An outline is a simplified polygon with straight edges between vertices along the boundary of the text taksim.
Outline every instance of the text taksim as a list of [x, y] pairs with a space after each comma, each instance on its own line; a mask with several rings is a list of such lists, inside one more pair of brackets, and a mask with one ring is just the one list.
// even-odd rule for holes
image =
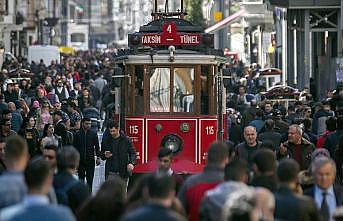
[[151, 35], [144, 35], [146, 36], [142, 36], [142, 44], [160, 44], [161, 42], [161, 36], [157, 35], [149, 36]]

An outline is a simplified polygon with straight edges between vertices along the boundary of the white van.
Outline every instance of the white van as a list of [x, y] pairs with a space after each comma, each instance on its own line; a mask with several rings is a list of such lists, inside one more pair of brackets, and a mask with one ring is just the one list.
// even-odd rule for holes
[[57, 46], [47, 45], [33, 45], [28, 47], [28, 61], [30, 64], [33, 60], [34, 61], [37, 63], [39, 63], [42, 58], [46, 66], [50, 65], [51, 61], [57, 61], [59, 64], [60, 60], [60, 52], [58, 47]]

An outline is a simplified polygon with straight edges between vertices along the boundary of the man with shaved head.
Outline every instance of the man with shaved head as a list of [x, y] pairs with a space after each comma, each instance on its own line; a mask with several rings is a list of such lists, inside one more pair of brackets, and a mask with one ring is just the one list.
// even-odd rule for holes
[[253, 156], [256, 151], [260, 148], [262, 143], [258, 141], [257, 140], [257, 133], [255, 127], [251, 126], [247, 126], [244, 130], [244, 137], [245, 141], [241, 143], [236, 146], [236, 156], [247, 161], [250, 169], [252, 168]]

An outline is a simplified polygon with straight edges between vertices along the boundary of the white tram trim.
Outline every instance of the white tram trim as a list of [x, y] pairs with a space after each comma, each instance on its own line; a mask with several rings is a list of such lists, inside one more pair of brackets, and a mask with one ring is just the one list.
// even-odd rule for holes
[[165, 54], [160, 54], [162, 55], [157, 54], [152, 56], [148, 55], [128, 55], [124, 62], [124, 64], [138, 64], [136, 65], [142, 64], [161, 65], [166, 64], [168, 65], [173, 64], [177, 65], [188, 64], [192, 65], [197, 64], [215, 64], [215, 65], [224, 63], [225, 61], [222, 57], [211, 55], [188, 54], [180, 54], [179, 55], [177, 51], [175, 53], [173, 62], [170, 62], [170, 56]]

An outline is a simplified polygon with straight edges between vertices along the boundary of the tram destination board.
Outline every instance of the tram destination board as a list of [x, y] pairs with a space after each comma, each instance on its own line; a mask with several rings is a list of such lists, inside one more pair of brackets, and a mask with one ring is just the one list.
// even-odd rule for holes
[[181, 33], [177, 33], [177, 28], [175, 24], [173, 23], [166, 23], [163, 27], [163, 32], [160, 34], [153, 34], [151, 33], [147, 34], [143, 34], [141, 38], [141, 44], [143, 45], [150, 46], [169, 45], [183, 45], [196, 46], [201, 44], [201, 35], [199, 34]]
[[131, 35], [131, 39], [132, 38], [136, 40], [136, 44], [139, 44], [143, 46], [168, 46], [172, 45], [177, 46], [198, 46], [203, 44], [203, 38], [202, 34], [198, 33], [188, 33], [178, 32], [177, 27], [174, 22], [170, 22], [163, 25], [162, 32], [160, 33], [139, 33]]

